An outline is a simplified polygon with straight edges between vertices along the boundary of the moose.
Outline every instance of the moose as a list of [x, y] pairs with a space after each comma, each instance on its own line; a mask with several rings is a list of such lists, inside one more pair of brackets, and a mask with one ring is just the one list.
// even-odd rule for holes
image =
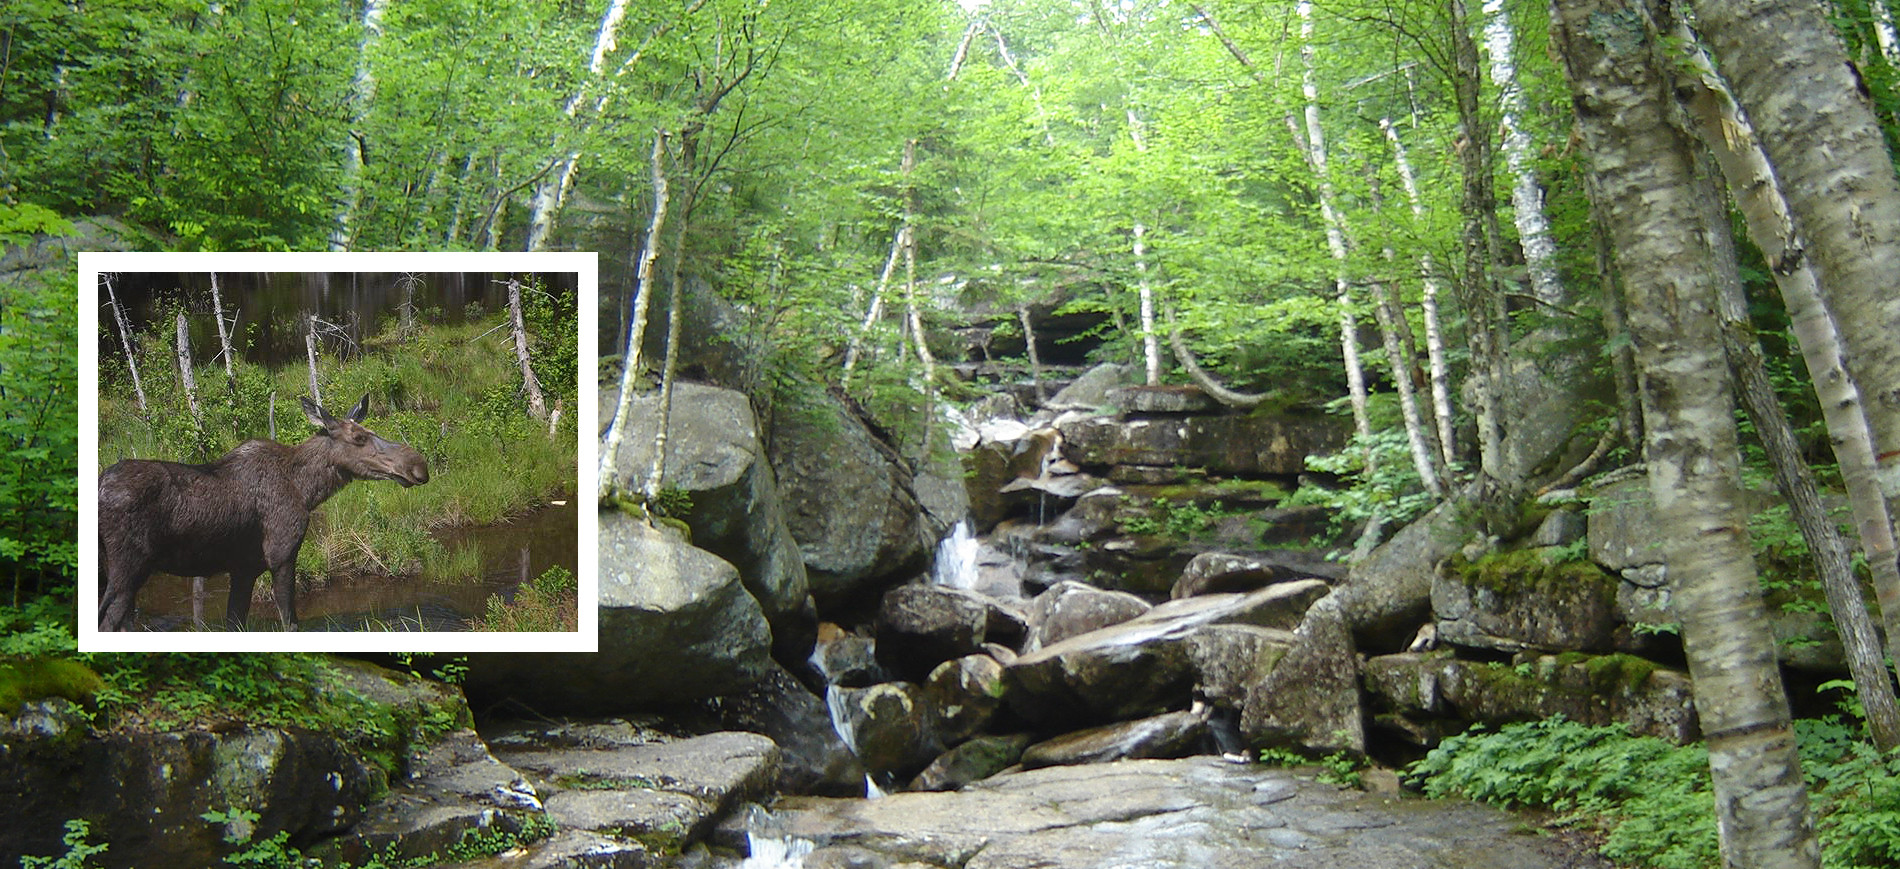
[[154, 571], [183, 576], [230, 574], [227, 627], [240, 628], [248, 614], [256, 578], [268, 568], [283, 629], [297, 630], [294, 565], [313, 510], [353, 480], [393, 480], [406, 487], [426, 483], [430, 476], [425, 458], [410, 446], [385, 439], [361, 424], [368, 410], [368, 394], [343, 418], [335, 418], [307, 396], [300, 399], [305, 417], [322, 431], [294, 446], [263, 439], [247, 440], [216, 461], [204, 465], [127, 458], [102, 471], [99, 480], [99, 548], [102, 566], [99, 630], [122, 631], [132, 628], [138, 591]]

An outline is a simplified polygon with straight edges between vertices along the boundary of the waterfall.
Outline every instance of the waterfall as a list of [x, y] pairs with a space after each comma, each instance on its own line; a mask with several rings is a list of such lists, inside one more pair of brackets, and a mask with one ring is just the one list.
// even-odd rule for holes
[[965, 519], [959, 522], [937, 547], [936, 560], [933, 566], [932, 581], [937, 585], [952, 588], [973, 589], [978, 583], [977, 559], [980, 546], [973, 533], [969, 521]]
[[[834, 730], [849, 750], [856, 754], [858, 750], [854, 728], [844, 714], [844, 698], [839, 687], [835, 684], [826, 686], [825, 703]], [[885, 796], [884, 791], [878, 786], [868, 768], [865, 777], [865, 798], [870, 799]]]
[[805, 857], [815, 850], [815, 844], [812, 840], [794, 837], [785, 833], [777, 819], [759, 805], [752, 805], [747, 809], [745, 824], [748, 855], [739, 865], [737, 869], [802, 869]]

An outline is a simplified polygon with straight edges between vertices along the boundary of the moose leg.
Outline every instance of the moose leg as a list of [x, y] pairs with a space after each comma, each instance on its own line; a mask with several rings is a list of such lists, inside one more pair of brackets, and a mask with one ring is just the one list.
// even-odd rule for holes
[[108, 566], [100, 595], [100, 607], [99, 630], [104, 631], [122, 631], [130, 629], [134, 620], [137, 589], [142, 583], [142, 579], [135, 579], [132, 572], [123, 568]]
[[256, 578], [262, 570], [249, 568], [233, 570], [230, 574], [230, 588], [227, 609], [226, 623], [229, 630], [238, 630], [243, 627], [249, 611]]
[[271, 571], [275, 603], [282, 623], [282, 630], [295, 632], [298, 628], [295, 600], [295, 559], [274, 566]]

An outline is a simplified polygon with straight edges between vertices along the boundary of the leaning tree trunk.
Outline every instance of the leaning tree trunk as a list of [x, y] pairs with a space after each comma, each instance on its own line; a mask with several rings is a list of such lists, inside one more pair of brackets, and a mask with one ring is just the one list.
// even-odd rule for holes
[[[1798, 236], [1774, 171], [1755, 136], [1752, 125], [1714, 70], [1711, 61], [1697, 49], [1686, 56], [1687, 70], [1677, 79], [1678, 90], [1688, 94], [1687, 103], [1702, 139], [1716, 155], [1752, 239], [1766, 258], [1791, 320], [1791, 327], [1817, 395], [1856, 524], [1887, 634], [1888, 655], [1900, 662], [1900, 563], [1896, 563], [1896, 544], [1888, 506], [1880, 491], [1871, 435], [1857, 385], [1844, 367], [1836, 325], [1824, 308], [1815, 272], [1804, 255], [1805, 241]], [[1696, 45], [1692, 34], [1679, 25], [1675, 34], [1684, 45]]]
[[323, 402], [319, 385], [318, 356], [317, 347], [316, 318], [314, 314], [307, 317], [305, 337], [309, 391], [312, 400], [320, 406]]
[[[555, 219], [571, 186], [581, 155], [580, 149], [570, 147], [560, 159], [556, 169], [538, 183], [532, 199], [526, 250], [533, 251], [544, 250]], [[604, 72], [606, 56], [616, 45], [619, 30], [628, 9], [628, 0], [610, 0], [597, 29], [586, 76], [575, 92], [563, 103], [563, 112], [571, 125], [575, 122], [591, 87], [596, 84]]]
[[1791, 508], [1791, 514], [1812, 555], [1875, 744], [1883, 750], [1900, 745], [1900, 716], [1891, 679], [1844, 538], [1822, 505], [1815, 478], [1802, 456], [1791, 427], [1772, 385], [1758, 340], [1747, 313], [1747, 301], [1727, 217], [1720, 193], [1712, 179], [1703, 182], [1699, 197], [1704, 205], [1717, 278], [1723, 342], [1744, 405], [1772, 467], [1778, 489]]
[[1045, 402], [1047, 398], [1041, 374], [1041, 366], [1039, 353], [1036, 347], [1036, 338], [1027, 306], [1019, 304], [1016, 309], [1023, 333], [1026, 347], [1026, 355], [1029, 364], [1033, 393], [1038, 404]]
[[[1438, 304], [1440, 288], [1436, 265], [1429, 251], [1420, 254], [1420, 269], [1422, 284], [1422, 309], [1425, 331], [1429, 379], [1435, 428], [1442, 462], [1448, 470], [1456, 466], [1457, 452], [1453, 425], [1448, 370]], [[1415, 220], [1424, 220], [1425, 212], [1408, 155], [1389, 118], [1382, 118], [1380, 125], [1393, 149], [1395, 162]]]
[[1804, 0], [1707, 0], [1697, 5], [1698, 24], [1714, 48], [1721, 70], [1733, 84], [1735, 96], [1760, 134], [1759, 140], [1778, 173], [1793, 216], [1805, 238], [1829, 306], [1841, 331], [1850, 372], [1869, 394], [1865, 409], [1874, 437], [1882, 487], [1891, 511], [1900, 497], [1900, 337], [1900, 293], [1893, 292], [1894, 275], [1900, 274], [1900, 184], [1866, 90], [1821, 5]]
[[519, 278], [514, 278], [507, 282], [513, 343], [525, 393], [528, 399], [530, 415], [537, 421], [547, 421], [548, 412], [539, 381], [532, 368], [527, 342], [523, 311], [522, 287]]
[[616, 411], [600, 456], [597, 471], [597, 493], [601, 503], [611, 503], [620, 490], [614, 474], [617, 453], [627, 427], [633, 392], [641, 365], [641, 351], [653, 289], [653, 272], [668, 206], [668, 185], [663, 163], [668, 133], [656, 130], [651, 156], [653, 208], [636, 270], [636, 292], [623, 362]]
[[130, 336], [131, 332], [121, 304], [117, 299], [112, 286], [114, 275], [107, 273], [102, 273], [99, 280], [105, 285], [109, 303], [117, 325], [122, 347], [127, 363], [141, 416], [147, 413], [147, 402]]
[[1480, 100], [1482, 84], [1478, 51], [1469, 31], [1469, 16], [1463, 0], [1449, 0], [1450, 34], [1453, 50], [1453, 88], [1461, 135], [1458, 148], [1462, 181], [1460, 246], [1462, 250], [1461, 301], [1467, 315], [1466, 339], [1471, 354], [1470, 373], [1479, 450], [1479, 467], [1488, 478], [1502, 478], [1503, 442], [1501, 412], [1503, 380], [1497, 376], [1504, 348], [1498, 344], [1489, 313], [1493, 296], [1490, 269], [1493, 260], [1495, 207], [1492, 185], [1492, 156], [1488, 127], [1481, 115]]
[[1502, 144], [1506, 166], [1513, 179], [1512, 198], [1514, 217], [1531, 282], [1533, 295], [1549, 314], [1562, 310], [1566, 296], [1556, 260], [1557, 252], [1544, 208], [1544, 191], [1533, 168], [1534, 150], [1530, 134], [1523, 129], [1523, 119], [1530, 113], [1518, 78], [1514, 56], [1514, 33], [1503, 0], [1483, 0], [1485, 43], [1493, 79], [1500, 89]]
[[1724, 860], [1729, 866], [1769, 869], [1819, 866], [1819, 852], [1769, 621], [1754, 568], [1741, 499], [1737, 438], [1715, 308], [1714, 261], [1706, 233], [1722, 230], [1707, 225], [1697, 196], [1690, 141], [1667, 111], [1672, 96], [1662, 60], [1649, 54], [1659, 42], [1646, 7], [1627, 8], [1618, 0], [1561, 0], [1553, 6], [1552, 41], [1563, 57], [1629, 299], [1630, 329], [1642, 371], [1650, 485], [1696, 700], [1709, 753]]

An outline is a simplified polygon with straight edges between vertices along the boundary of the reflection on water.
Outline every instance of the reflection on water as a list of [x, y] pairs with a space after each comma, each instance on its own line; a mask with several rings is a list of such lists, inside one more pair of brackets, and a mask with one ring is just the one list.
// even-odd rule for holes
[[[577, 572], [577, 498], [562, 507], [543, 507], [513, 522], [441, 532], [435, 536], [449, 550], [475, 546], [480, 551], [480, 575], [455, 583], [412, 578], [337, 576], [321, 589], [299, 591], [297, 598], [300, 629], [314, 631], [467, 631], [467, 620], [484, 614], [489, 596], [498, 594], [511, 603], [518, 585], [556, 565]], [[137, 630], [164, 631], [223, 628], [230, 580], [221, 575], [200, 582], [156, 573], [139, 593]], [[260, 596], [251, 606], [250, 627], [257, 630], [278, 630], [276, 607]], [[269, 573], [259, 576], [258, 588], [269, 588]]]

